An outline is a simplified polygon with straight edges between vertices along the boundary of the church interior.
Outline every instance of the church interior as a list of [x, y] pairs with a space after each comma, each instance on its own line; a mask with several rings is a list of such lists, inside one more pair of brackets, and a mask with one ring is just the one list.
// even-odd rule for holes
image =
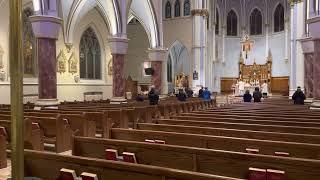
[[0, 0], [0, 179], [71, 180], [206, 180], [213, 179], [236, 180], [240, 179], [257, 180], [320, 180], [320, 63], [320, 0]]

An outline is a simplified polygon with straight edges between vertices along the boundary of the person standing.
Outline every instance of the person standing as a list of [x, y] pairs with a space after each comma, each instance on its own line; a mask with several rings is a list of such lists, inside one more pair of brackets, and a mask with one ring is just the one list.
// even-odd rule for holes
[[297, 104], [304, 105], [304, 101], [306, 98], [305, 94], [302, 92], [304, 91], [302, 91], [300, 86], [298, 86], [297, 90], [295, 92], [292, 97], [292, 98], [294, 102], [294, 104]]
[[267, 98], [268, 96], [268, 86], [267, 81], [263, 81], [265, 82], [261, 85], [262, 90], [262, 94], [263, 98]]
[[253, 93], [254, 102], [261, 102], [262, 94], [259, 89], [260, 88], [256, 87], [254, 92]]

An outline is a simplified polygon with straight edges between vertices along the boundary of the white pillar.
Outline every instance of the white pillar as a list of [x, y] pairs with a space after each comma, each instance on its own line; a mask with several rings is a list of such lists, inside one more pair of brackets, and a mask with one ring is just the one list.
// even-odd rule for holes
[[294, 93], [297, 87], [299, 86], [304, 89], [304, 58], [301, 46], [302, 45], [296, 41], [304, 36], [304, 16], [303, 11], [304, 13], [303, 3], [299, 3], [291, 6], [291, 15], [290, 19], [291, 29], [290, 28], [291, 33], [290, 62], [290, 97]]
[[[296, 69], [296, 85], [302, 87], [300, 88], [304, 89], [304, 55], [302, 50], [302, 46], [300, 42], [297, 42], [296, 54], [297, 58]], [[297, 12], [298, 10], [297, 19], [297, 38], [300, 39], [305, 37], [305, 22], [304, 5], [302, 1], [301, 3], [297, 4]]]
[[265, 25], [266, 37], [266, 46], [265, 53], [265, 57], [268, 58], [269, 52], [269, 24], [267, 24]]
[[193, 71], [196, 71], [198, 74], [198, 80], [193, 80], [193, 88], [194, 88], [200, 85], [207, 86], [206, 81], [206, 77], [205, 77], [207, 69], [206, 62], [207, 57], [206, 52], [207, 27], [206, 24], [207, 20], [206, 20], [208, 13], [208, 12], [205, 5], [201, 3], [206, 1], [195, 1], [194, 8], [192, 11], [193, 17], [193, 55], [194, 67]]

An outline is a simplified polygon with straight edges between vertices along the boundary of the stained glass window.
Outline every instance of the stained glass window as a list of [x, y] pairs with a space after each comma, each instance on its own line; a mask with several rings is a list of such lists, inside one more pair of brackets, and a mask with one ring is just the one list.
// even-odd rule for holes
[[254, 9], [251, 14], [250, 17], [250, 34], [253, 35], [258, 35], [262, 34], [262, 29], [263, 23], [262, 16], [261, 12], [257, 9]]
[[232, 10], [228, 13], [227, 20], [227, 35], [230, 36], [237, 36], [238, 28], [238, 22], [236, 13]]
[[96, 35], [94, 31], [90, 26], [83, 34], [81, 38], [80, 45], [80, 78], [85, 79], [101, 79], [101, 56], [100, 45]]

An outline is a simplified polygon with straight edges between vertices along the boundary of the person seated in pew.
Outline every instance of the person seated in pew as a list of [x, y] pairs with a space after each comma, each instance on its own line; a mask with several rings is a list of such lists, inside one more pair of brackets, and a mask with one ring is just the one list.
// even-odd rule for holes
[[187, 97], [186, 93], [182, 90], [184, 89], [179, 89], [179, 93], [177, 95], [177, 99], [180, 101], [186, 101]]
[[252, 95], [251, 95], [249, 90], [246, 90], [245, 94], [243, 96], [243, 101], [246, 102], [251, 102], [252, 100]]
[[140, 93], [139, 93], [136, 98], [136, 101], [139, 102], [143, 102], [144, 100], [144, 95]]
[[159, 95], [155, 92], [155, 88], [153, 87], [152, 87], [148, 94], [149, 104], [152, 105], [158, 105], [159, 97]]
[[302, 91], [300, 86], [298, 86], [297, 90], [295, 92], [292, 97], [292, 99], [294, 102], [294, 104], [304, 105], [304, 101], [306, 98], [305, 94], [302, 92], [304, 91]]
[[254, 92], [253, 93], [254, 102], [261, 102], [262, 94], [259, 89], [260, 88], [256, 87]]
[[203, 92], [203, 99], [206, 101], [210, 101], [211, 99], [211, 93], [206, 86], [205, 89]]
[[187, 88], [186, 91], [187, 97], [189, 98], [193, 97], [193, 93], [194, 93], [192, 89], [191, 88]]
[[198, 97], [200, 98], [203, 98], [203, 93], [204, 91], [202, 86], [198, 93]]

